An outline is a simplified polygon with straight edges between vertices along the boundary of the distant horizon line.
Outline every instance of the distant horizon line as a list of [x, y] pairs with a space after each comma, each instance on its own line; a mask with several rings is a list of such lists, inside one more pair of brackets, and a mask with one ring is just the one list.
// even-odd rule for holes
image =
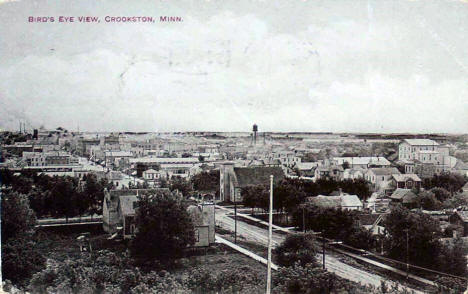
[[[367, 132], [345, 131], [259, 131], [256, 133], [263, 134], [261, 133], [272, 134], [285, 134], [322, 135], [367, 135], [468, 135], [468, 133], [446, 132], [411, 132], [407, 131], [401, 132]], [[127, 131], [123, 130], [119, 131], [115, 130], [111, 131], [106, 131], [102, 130], [98, 131], [94, 130], [93, 131], [85, 130], [71, 130], [62, 127], [63, 129], [73, 133], [134, 133], [136, 134], [163, 133], [167, 134], [182, 133], [192, 134], [193, 133], [197, 134], [202, 133], [214, 134], [219, 133], [252, 133], [252, 130], [248, 131], [207, 131], [203, 130], [193, 131]], [[17, 130], [0, 130], [0, 132], [20, 132]], [[48, 131], [56, 131], [59, 127], [51, 129], [42, 129]], [[41, 130], [39, 127], [37, 130]], [[34, 130], [33, 128], [28, 130]]]

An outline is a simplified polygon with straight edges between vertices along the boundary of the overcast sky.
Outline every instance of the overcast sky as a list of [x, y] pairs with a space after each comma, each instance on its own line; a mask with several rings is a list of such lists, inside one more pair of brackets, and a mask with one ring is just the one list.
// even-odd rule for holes
[[[26, 121], [29, 127], [62, 127], [91, 131], [250, 131], [252, 123], [258, 123], [260, 131], [430, 132], [468, 133], [468, 1], [338, 1], [262, 0], [160, 1], [22, 1], [0, 0], [0, 129], [18, 129], [20, 120]], [[154, 16], [156, 23], [105, 23], [104, 16]], [[59, 23], [56, 17], [61, 16], [100, 16], [99, 24]], [[54, 16], [55, 23], [28, 23], [28, 16]], [[158, 16], [181, 16], [184, 22], [161, 23]]]

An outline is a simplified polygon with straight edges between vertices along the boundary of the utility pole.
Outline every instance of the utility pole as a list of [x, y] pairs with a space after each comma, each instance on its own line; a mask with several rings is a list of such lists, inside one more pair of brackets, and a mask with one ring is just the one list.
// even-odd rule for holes
[[270, 175], [270, 189], [269, 210], [269, 225], [268, 246], [268, 253], [267, 274], [267, 288], [266, 293], [269, 294], [271, 293], [271, 262], [272, 256], [271, 252], [272, 238], [272, 220], [273, 200], [273, 175]]
[[234, 240], [237, 245], [237, 201], [235, 193], [234, 195], [234, 213], [235, 227]]
[[323, 236], [323, 231], [322, 233], [322, 237], [321, 235], [322, 239], [322, 266], [324, 270], [326, 269], [325, 262], [325, 238]]
[[303, 230], [304, 234], [306, 232], [305, 223], [305, 210], [304, 205], [302, 205], [303, 219]]
[[404, 230], [406, 231], [406, 281], [408, 284], [409, 268], [409, 229]]

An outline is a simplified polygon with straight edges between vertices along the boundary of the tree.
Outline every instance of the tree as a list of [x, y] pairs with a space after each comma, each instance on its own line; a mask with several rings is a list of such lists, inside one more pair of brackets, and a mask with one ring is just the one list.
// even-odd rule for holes
[[349, 169], [350, 167], [350, 166], [349, 162], [345, 161], [344, 161], [342, 165], [343, 169], [346, 170], [344, 169]]
[[34, 211], [29, 206], [29, 201], [26, 195], [11, 191], [2, 191], [1, 208], [1, 231], [2, 243], [21, 234], [29, 232], [33, 230], [36, 223], [36, 217]]
[[356, 195], [361, 199], [365, 200], [371, 196], [371, 194], [369, 182], [362, 178], [357, 178], [359, 179], [349, 179], [338, 182], [339, 187], [343, 190], [343, 192], [353, 195]]
[[199, 162], [204, 162], [205, 161], [205, 157], [204, 156], [200, 154], [198, 157]]
[[431, 189], [430, 192], [434, 194], [438, 201], [443, 202], [449, 198], [451, 197], [450, 192], [443, 188], [437, 187], [435, 187]]
[[462, 277], [466, 277], [467, 273], [466, 252], [467, 248], [466, 248], [462, 238], [458, 237], [449, 243], [443, 245], [441, 252], [439, 256], [438, 264], [441, 271]]
[[94, 174], [89, 174], [86, 178], [84, 184], [83, 191], [80, 203], [82, 203], [82, 207], [80, 210], [80, 215], [85, 212], [89, 212], [91, 214], [96, 214], [102, 212], [102, 202], [104, 198], [104, 189], [107, 184], [106, 180], [99, 182]]
[[77, 189], [77, 185], [76, 180], [70, 177], [53, 177], [56, 182], [51, 191], [54, 201], [53, 203], [56, 209], [55, 216], [61, 216], [65, 215], [67, 222], [69, 217], [75, 216], [78, 212], [78, 207], [77, 202], [79, 199]]
[[190, 183], [186, 180], [183, 178], [179, 177], [175, 177], [173, 176], [170, 180], [169, 189], [172, 191], [177, 190], [181, 192], [185, 197], [188, 197], [190, 193], [191, 191], [192, 193], [192, 187]]
[[420, 266], [432, 268], [437, 267], [437, 258], [441, 250], [441, 245], [438, 240], [441, 235], [439, 222], [428, 215], [420, 212], [414, 213], [399, 205], [392, 209], [391, 213], [387, 215], [384, 221], [384, 225], [389, 235], [385, 243], [390, 257], [405, 262], [408, 251], [409, 258], [409, 262]]
[[42, 269], [45, 263], [45, 259], [36, 248], [36, 243], [27, 236], [20, 236], [8, 239], [8, 240], [2, 244], [2, 267], [3, 279], [7, 279], [11, 281], [16, 285], [21, 284], [32, 276], [36, 272]]
[[35, 244], [31, 239], [31, 233], [33, 233], [36, 222], [36, 217], [34, 212], [29, 206], [28, 196], [9, 190], [2, 192], [1, 214], [2, 260], [2, 266], [3, 278], [8, 279], [15, 283], [21, 283], [44, 265], [44, 259], [35, 249]]
[[256, 208], [260, 208], [264, 210], [267, 210], [269, 206], [269, 188], [263, 185], [256, 185], [252, 186], [249, 186], [242, 188], [241, 193], [243, 200], [244, 205], [248, 207]]
[[353, 227], [349, 232], [344, 238], [344, 243], [353, 247], [368, 250], [375, 248], [376, 239], [373, 235], [371, 231], [361, 227]]
[[219, 185], [220, 180], [219, 171], [215, 170], [211, 170], [213, 171], [204, 171], [195, 175], [192, 179], [191, 181], [195, 190], [202, 191], [215, 191], [213, 192], [219, 191]]
[[443, 172], [444, 173], [434, 175], [432, 178], [427, 178], [423, 180], [422, 185], [425, 189], [430, 189], [436, 187], [443, 188], [448, 191], [453, 195], [454, 193], [461, 192], [461, 189], [467, 181], [466, 177], [455, 173]]
[[291, 266], [297, 263], [303, 266], [309, 264], [316, 265], [316, 261], [317, 247], [316, 241], [314, 235], [307, 233], [298, 233], [296, 234], [288, 235], [285, 240], [275, 249], [277, 256], [277, 261], [278, 265], [283, 266]]
[[356, 217], [355, 212], [332, 208], [323, 208], [315, 206], [309, 203], [305, 203], [302, 208], [297, 208], [293, 215], [293, 225], [300, 228], [302, 231], [303, 227], [303, 222], [305, 219], [305, 230], [312, 230], [316, 232], [322, 232], [324, 237], [343, 240], [354, 231]]
[[461, 206], [468, 206], [468, 195], [465, 193], [460, 193], [456, 194], [452, 197], [448, 199], [443, 202], [443, 207], [449, 209], [457, 208]]
[[136, 235], [132, 242], [131, 247], [132, 252], [135, 256], [158, 260], [164, 263], [169, 263], [183, 255], [183, 252], [186, 247], [195, 243], [194, 228], [192, 221], [185, 207], [180, 199], [175, 199], [171, 193], [167, 193], [160, 191], [155, 194], [145, 195], [138, 201], [138, 207], [136, 219], [137, 231]]
[[423, 191], [419, 193], [418, 198], [419, 207], [423, 209], [432, 211], [437, 210], [439, 210], [442, 206], [442, 204], [431, 191]]

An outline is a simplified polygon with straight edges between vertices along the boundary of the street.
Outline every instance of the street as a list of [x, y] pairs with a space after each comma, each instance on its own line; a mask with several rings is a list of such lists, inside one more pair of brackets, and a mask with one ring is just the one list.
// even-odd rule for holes
[[[343, 278], [359, 283], [369, 284], [376, 287], [380, 287], [382, 281], [387, 281], [387, 278], [356, 268], [342, 262], [335, 257], [328, 254], [326, 254], [326, 269], [329, 271], [334, 273]], [[247, 240], [266, 247], [268, 243], [268, 230], [241, 221], [241, 217], [237, 219], [237, 228], [238, 236], [241, 236]], [[234, 214], [234, 210], [227, 208], [217, 208], [215, 216], [217, 225], [227, 230], [234, 231], [235, 229], [235, 224], [234, 219], [229, 216]], [[285, 239], [285, 235], [280, 234], [273, 232], [273, 248], [280, 244]], [[321, 254], [317, 255], [317, 259], [320, 263], [322, 259]], [[412, 289], [416, 293], [425, 293], [423, 292]]]

